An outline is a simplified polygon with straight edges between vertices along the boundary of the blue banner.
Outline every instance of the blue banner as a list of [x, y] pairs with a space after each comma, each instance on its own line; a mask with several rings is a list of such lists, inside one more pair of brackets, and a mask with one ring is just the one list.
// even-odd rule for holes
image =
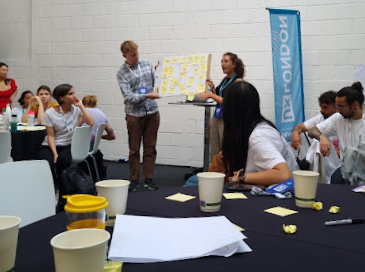
[[275, 100], [275, 122], [278, 129], [286, 139], [287, 141], [291, 140], [293, 126], [305, 121], [304, 111], [303, 80], [301, 43], [300, 12], [296, 10], [269, 9], [270, 15], [272, 50]]

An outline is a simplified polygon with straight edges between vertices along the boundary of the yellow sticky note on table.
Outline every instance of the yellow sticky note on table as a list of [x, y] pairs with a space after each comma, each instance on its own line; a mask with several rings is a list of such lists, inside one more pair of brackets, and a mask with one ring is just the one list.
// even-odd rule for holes
[[187, 195], [179, 193], [176, 193], [176, 194], [166, 197], [166, 199], [180, 202], [185, 202], [192, 199], [196, 198], [196, 196]]
[[170, 81], [170, 85], [175, 86], [177, 86], [179, 84], [179, 80], [175, 78], [171, 78]]
[[284, 217], [290, 215], [297, 213], [299, 213], [296, 211], [281, 207], [275, 207], [265, 210], [264, 211], [268, 213], [272, 213], [272, 214]]
[[171, 59], [170, 58], [166, 58], [164, 61], [164, 65], [169, 65], [171, 61]]
[[193, 61], [193, 65], [198, 65], [200, 60], [200, 55], [194, 55]]
[[199, 68], [197, 67], [195, 68], [194, 69], [194, 74], [199, 74]]
[[182, 74], [181, 72], [179, 78], [181, 79], [185, 79], [186, 75], [186, 74], [182, 72]]
[[244, 229], [237, 225], [233, 223], [231, 224], [240, 231], [243, 232], [241, 231], [246, 231]]
[[170, 77], [174, 75], [174, 66], [168, 66], [168, 76]]
[[204, 91], [205, 84], [203, 83], [198, 83], [197, 86], [197, 93], [203, 93]]
[[185, 64], [186, 58], [187, 57], [181, 57], [179, 61], [179, 63], [183, 64], [184, 62]]
[[175, 94], [175, 88], [174, 87], [170, 87], [169, 92], [169, 94]]
[[203, 73], [206, 72], [207, 72], [207, 64], [203, 62], [200, 64], [200, 68]]
[[247, 199], [247, 197], [242, 193], [224, 193], [223, 196], [227, 199]]
[[207, 60], [207, 55], [201, 55], [200, 58], [201, 63], [202, 62], [206, 62]]
[[178, 59], [179, 58], [175, 57], [173, 59], [172, 57], [172, 62], [170, 63], [174, 64], [177, 64], [178, 63]]
[[183, 70], [182, 71], [183, 73], [187, 73], [189, 69], [189, 65], [190, 64], [186, 63], [184, 64], [183, 65]]
[[193, 101], [195, 96], [195, 95], [194, 91], [189, 91], [187, 99], [189, 101]]
[[193, 56], [188, 56], [187, 61], [189, 63], [193, 62]]
[[165, 78], [167, 78], [169, 75], [169, 70], [168, 66], [167, 66], [163, 68], [163, 73], [162, 77]]
[[203, 81], [205, 78], [205, 74], [199, 74], [198, 79], [200, 80], [198, 81]]
[[187, 86], [193, 86], [195, 81], [195, 77], [189, 77], [188, 81]]
[[179, 86], [180, 94], [186, 94], [186, 90], [187, 90], [186, 86], [182, 83], [180, 83]]

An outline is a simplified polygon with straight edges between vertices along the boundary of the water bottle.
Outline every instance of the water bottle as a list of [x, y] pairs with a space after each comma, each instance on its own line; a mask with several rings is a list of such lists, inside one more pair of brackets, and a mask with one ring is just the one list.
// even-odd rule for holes
[[27, 120], [27, 126], [30, 127], [34, 127], [34, 121], [35, 115], [33, 111], [29, 111], [28, 113]]
[[8, 118], [9, 122], [10, 122], [12, 116], [10, 104], [8, 103], [6, 106], [6, 114]]
[[6, 108], [3, 108], [2, 110], [2, 114], [3, 126], [5, 131], [9, 131], [9, 121], [8, 117], [6, 113]]
[[16, 132], [17, 130], [17, 115], [13, 114], [11, 120], [10, 124], [11, 130], [12, 132]]

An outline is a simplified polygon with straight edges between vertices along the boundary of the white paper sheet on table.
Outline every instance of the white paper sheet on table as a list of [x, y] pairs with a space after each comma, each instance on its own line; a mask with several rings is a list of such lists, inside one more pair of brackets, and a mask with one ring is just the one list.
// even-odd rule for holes
[[222, 216], [195, 218], [177, 218], [173, 219], [139, 216], [121, 215], [117, 215], [108, 256], [110, 260], [138, 263], [158, 262], [180, 260], [195, 258], [212, 255], [229, 257], [235, 253], [240, 253], [252, 251], [250, 247], [243, 241], [246, 237], [232, 225], [232, 224], [226, 217]]

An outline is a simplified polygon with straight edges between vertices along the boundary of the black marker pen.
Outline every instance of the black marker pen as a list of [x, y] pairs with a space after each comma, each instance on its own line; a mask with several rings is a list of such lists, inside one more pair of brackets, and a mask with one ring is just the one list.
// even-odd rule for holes
[[364, 223], [365, 221], [365, 219], [344, 219], [340, 220], [330, 221], [325, 222], [325, 226], [333, 226], [342, 225], [355, 224]]

